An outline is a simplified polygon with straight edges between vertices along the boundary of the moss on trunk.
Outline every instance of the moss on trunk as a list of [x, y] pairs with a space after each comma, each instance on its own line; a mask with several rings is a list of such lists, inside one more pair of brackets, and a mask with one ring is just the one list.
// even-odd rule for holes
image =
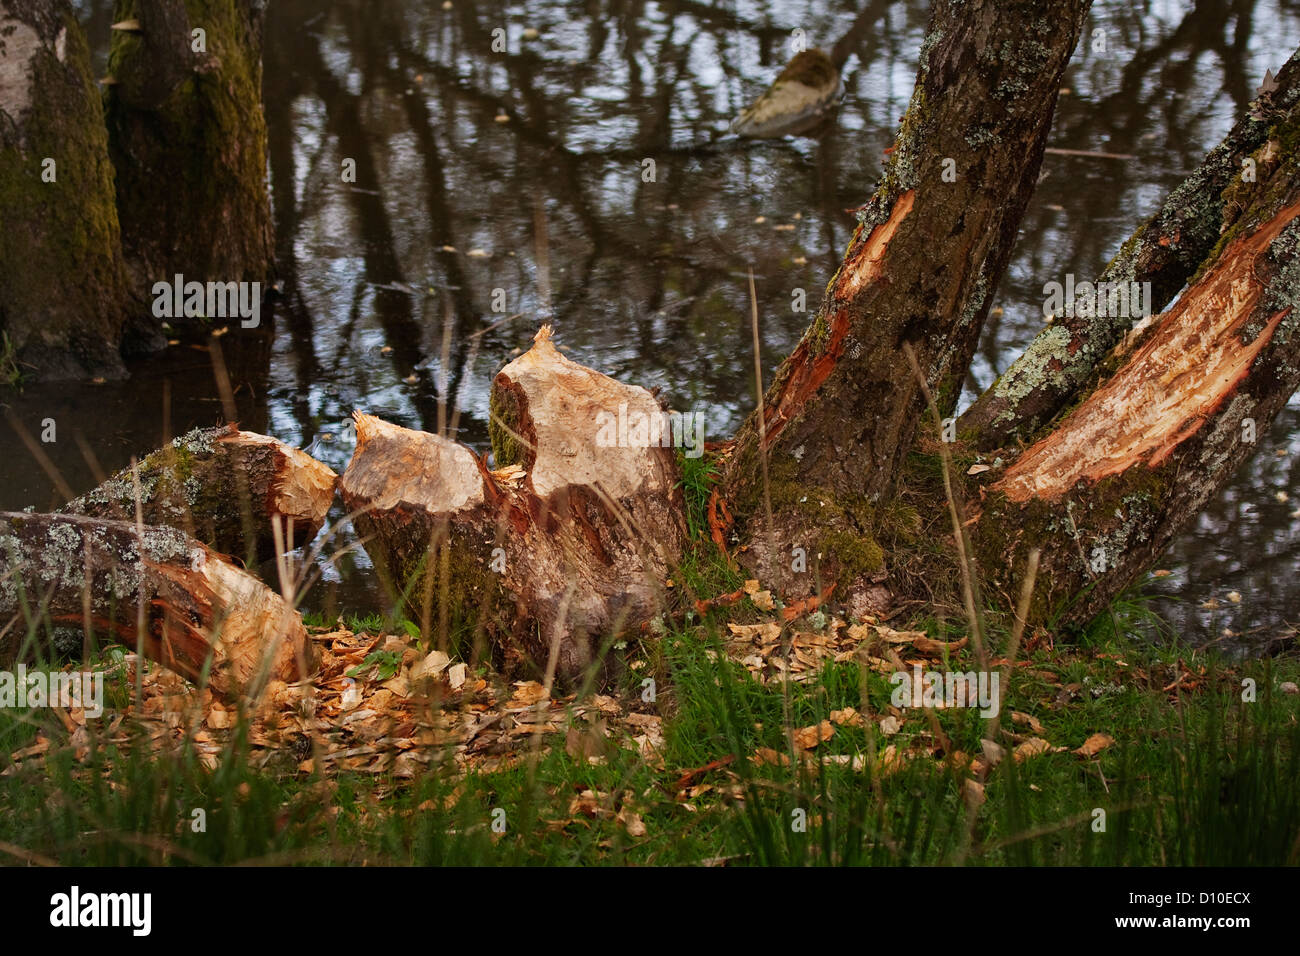
[[0, 35], [6, 36], [0, 64], [6, 80], [0, 106], [0, 206], [5, 212], [0, 237], [0, 330], [8, 340], [19, 375], [41, 379], [125, 375], [119, 352], [129, 297], [119, 238], [119, 223], [114, 201], [114, 182], [98, 93], [91, 71], [88, 45], [67, 1], [25, 2], [0, 1]]
[[[266, 179], [266, 128], [261, 99], [262, 13], [237, 0], [187, 0], [182, 9], [166, 0], [117, 0], [115, 20], [139, 19], [140, 31], [114, 31], [107, 72], [113, 81], [106, 89], [105, 102], [111, 154], [117, 173], [117, 193], [124, 247], [137, 285], [147, 292], [153, 283], [181, 274], [189, 281], [264, 281], [271, 275], [273, 255], [270, 210]], [[202, 45], [194, 32], [202, 29]]]

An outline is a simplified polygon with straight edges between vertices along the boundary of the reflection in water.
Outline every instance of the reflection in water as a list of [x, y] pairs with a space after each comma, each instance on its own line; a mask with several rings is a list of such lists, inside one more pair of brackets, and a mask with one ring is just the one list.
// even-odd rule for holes
[[[272, 328], [232, 331], [221, 340], [242, 425], [300, 444], [340, 471], [350, 455], [349, 413], [356, 407], [418, 429], [448, 429], [456, 406], [458, 438], [484, 448], [490, 375], [528, 343], [539, 320], [549, 319], [572, 357], [612, 375], [662, 390], [676, 407], [705, 413], [713, 439], [732, 432], [752, 405], [745, 272], [755, 269], [768, 373], [797, 341], [809, 317], [791, 309], [796, 289], [805, 289], [813, 310], [855, 223], [845, 211], [868, 197], [911, 91], [928, 5], [920, 2], [567, 2], [414, 4], [395, 0], [282, 0], [268, 7], [264, 86], [282, 294]], [[1097, 2], [1059, 103], [1053, 146], [1135, 155], [1135, 160], [1050, 157], [967, 385], [987, 386], [1041, 327], [1044, 282], [1096, 275], [1130, 231], [1224, 134], [1263, 76], [1300, 44], [1300, 4], [1293, 0], [1218, 0], [1195, 5], [1154, 0]], [[1300, 438], [1300, 404], [1293, 401], [1241, 474], [1160, 563], [1176, 572], [1159, 586], [1191, 603], [1162, 606], [1186, 636], [1206, 641], [1228, 627], [1260, 645], [1300, 618], [1298, 501], [1278, 498], [1295, 484]], [[181, 430], [223, 418], [209, 355], [202, 345], [184, 343], [138, 366], [128, 384], [27, 389], [14, 407], [31, 431], [53, 416], [61, 431], [50, 455], [77, 493], [96, 481], [76, 436], [108, 472]], [[846, 95], [834, 131], [820, 139], [737, 142], [724, 131], [789, 59], [793, 29], [827, 50], [841, 40]], [[14, 453], [0, 488], [0, 507], [58, 504], [52, 483], [26, 454]], [[313, 600], [361, 609], [377, 601], [365, 570], [350, 566]], [[113, 3], [79, 3], [102, 63]], [[1237, 590], [1245, 599], [1220, 611], [1200, 611], [1199, 601]], [[505, 30], [506, 52], [493, 50], [495, 29]], [[344, 182], [344, 161], [355, 160], [355, 182]]]

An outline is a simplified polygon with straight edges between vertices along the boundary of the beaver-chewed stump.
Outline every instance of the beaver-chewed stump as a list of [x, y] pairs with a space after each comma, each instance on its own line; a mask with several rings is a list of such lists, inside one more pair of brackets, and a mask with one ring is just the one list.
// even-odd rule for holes
[[6, 626], [0, 634], [0, 658], [4, 663], [33, 654], [47, 633], [58, 627], [75, 628], [98, 642], [118, 641], [130, 647], [140, 646], [145, 656], [196, 682], [206, 681], [214, 693], [228, 698], [254, 692], [269, 679], [298, 680], [315, 669], [313, 652], [300, 616], [281, 596], [249, 574], [179, 530], [82, 516], [0, 512], [0, 619]]
[[68, 503], [60, 510], [65, 513], [133, 521], [138, 501], [144, 524], [170, 526], [184, 531], [219, 552], [243, 559], [267, 560], [275, 556], [277, 544], [274, 526], [280, 525], [282, 550], [308, 544], [321, 529], [332, 501], [337, 477], [331, 469], [301, 450], [264, 435], [240, 430], [235, 424], [195, 429], [142, 459], [134, 470], [126, 468], [87, 494]]
[[542, 671], [572, 681], [603, 662], [603, 653], [618, 636], [635, 633], [662, 609], [664, 581], [679, 559], [686, 537], [678, 469], [664, 410], [648, 390], [621, 383], [563, 357], [550, 342], [550, 327], [542, 327], [531, 349], [498, 372], [492, 387], [492, 431], [495, 471], [466, 447], [441, 436], [402, 428], [357, 412], [357, 446], [339, 489], [380, 572], [427, 634], [457, 618], [472, 625], [507, 663], [530, 661]]

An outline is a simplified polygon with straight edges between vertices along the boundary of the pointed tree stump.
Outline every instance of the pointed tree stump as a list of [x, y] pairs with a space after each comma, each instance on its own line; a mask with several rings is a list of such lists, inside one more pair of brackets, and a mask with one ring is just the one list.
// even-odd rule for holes
[[266, 560], [275, 556], [274, 523], [280, 522], [286, 550], [310, 543], [322, 527], [333, 498], [337, 474], [310, 455], [268, 436], [239, 430], [234, 424], [193, 430], [139, 461], [135, 476], [129, 467], [60, 510], [65, 513], [133, 521], [138, 493], [144, 524], [169, 526], [183, 530], [218, 552], [250, 560]]
[[551, 343], [549, 326], [541, 329], [531, 350], [498, 372], [492, 389], [492, 434], [497, 470], [492, 472], [469, 448], [440, 436], [406, 429], [357, 413], [357, 449], [340, 482], [340, 491], [379, 570], [427, 633], [457, 618], [480, 626], [501, 657], [530, 660], [538, 667], [572, 680], [599, 663], [608, 641], [638, 629], [662, 608], [662, 584], [680, 556], [686, 535], [675, 455], [663, 433], [668, 416], [648, 390], [620, 383], [563, 357]]
[[40, 641], [55, 627], [77, 627], [100, 641], [107, 639], [142, 649], [145, 656], [197, 682], [205, 680], [214, 693], [228, 698], [256, 691], [267, 679], [298, 680], [315, 669], [314, 654], [298, 612], [260, 581], [178, 530], [161, 526], [138, 529], [134, 523], [78, 516], [0, 512], [0, 658], [6, 663], [33, 652], [27, 637]]

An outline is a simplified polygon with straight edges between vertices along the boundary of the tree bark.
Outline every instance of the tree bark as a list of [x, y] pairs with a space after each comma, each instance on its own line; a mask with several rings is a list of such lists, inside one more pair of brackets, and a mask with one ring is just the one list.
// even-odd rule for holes
[[812, 324], [739, 434], [725, 479], [752, 560], [770, 581], [788, 580], [789, 559], [775, 552], [791, 547], [822, 554], [831, 566], [826, 572], [846, 587], [882, 571], [882, 550], [872, 537], [877, 509], [888, 499], [916, 435], [924, 406], [902, 347], [909, 344], [945, 412], [953, 407], [1037, 177], [1062, 77], [1089, 6], [1088, 0], [1071, 0], [1047, 8], [1038, 2], [935, 2], [914, 93], [882, 184], [859, 214], [859, 225]]
[[133, 647], [139, 642], [145, 656], [197, 682], [207, 681], [213, 692], [226, 697], [255, 693], [268, 679], [298, 680], [314, 668], [313, 652], [300, 616], [281, 597], [254, 578], [179, 531], [166, 527], [137, 529], [134, 523], [65, 515], [0, 513], [0, 616], [7, 624], [0, 639], [0, 659], [8, 662], [33, 648], [25, 646], [27, 637], [60, 626], [82, 628], [87, 638], [106, 637]]
[[492, 471], [467, 448], [440, 436], [405, 429], [357, 413], [357, 448], [340, 482], [340, 492], [378, 568], [427, 635], [447, 636], [449, 627], [464, 621], [478, 628], [504, 659], [531, 662], [538, 670], [574, 680], [600, 661], [607, 642], [640, 626], [663, 607], [662, 584], [681, 554], [686, 536], [674, 452], [632, 430], [666, 414], [647, 390], [622, 384], [564, 358], [551, 344], [549, 327], [541, 329], [531, 350], [502, 369], [492, 385], [493, 445], [498, 470]]
[[233, 425], [193, 430], [141, 460], [134, 474], [126, 468], [92, 491], [62, 507], [64, 513], [133, 521], [138, 496], [145, 525], [164, 525], [182, 530], [216, 551], [254, 562], [276, 557], [275, 522], [281, 527], [280, 547], [287, 550], [307, 545], [321, 529], [331, 504], [338, 475], [306, 453], [267, 436], [240, 430]]
[[973, 516], [975, 550], [985, 574], [1007, 589], [1022, 569], [1029, 546], [1051, 542], [1040, 568], [1033, 618], [1068, 626], [1085, 623], [1138, 576], [1225, 483], [1253, 450], [1255, 440], [1300, 385], [1300, 169], [1294, 148], [1300, 140], [1300, 107], [1292, 95], [1286, 108], [1258, 100], [1255, 109], [1270, 129], [1259, 151], [1259, 181], [1232, 186], [1232, 198], [1244, 208], [1178, 301], [1130, 346], [1121, 345], [1109, 362], [1119, 367], [1041, 438], [1005, 467], [979, 475], [981, 504]]
[[[237, 0], [117, 0], [114, 17], [123, 28], [113, 30], [105, 98], [111, 156], [117, 173], [117, 197], [124, 247], [135, 283], [144, 291], [181, 273], [187, 281], [266, 281], [273, 262], [272, 228], [266, 178], [266, 128], [261, 99], [263, 3]], [[192, 33], [202, 29], [202, 45]]]
[[[1240, 120], [1188, 179], [1172, 192], [1160, 210], [1126, 241], [1096, 283], [1151, 283], [1152, 310], [1162, 312], [1244, 211], [1246, 160], [1253, 161], [1256, 180], [1264, 180], [1282, 157], [1268, 151], [1273, 126], [1267, 113], [1254, 109]], [[1069, 315], [1056, 316], [1005, 373], [959, 418], [958, 436], [984, 451], [1032, 440], [1071, 399], [1094, 382], [1101, 362], [1132, 328], [1131, 315], [1083, 315], [1078, 307]], [[1275, 78], [1279, 88], [1268, 99], [1273, 108], [1287, 110], [1300, 99], [1300, 54], [1293, 54]]]
[[98, 91], [92, 74], [86, 41], [67, 0], [0, 0], [0, 208], [4, 208], [0, 245], [0, 383], [11, 383], [18, 375], [43, 379], [91, 377], [119, 378], [126, 374], [118, 351], [130, 299], [121, 248], [113, 178]]

